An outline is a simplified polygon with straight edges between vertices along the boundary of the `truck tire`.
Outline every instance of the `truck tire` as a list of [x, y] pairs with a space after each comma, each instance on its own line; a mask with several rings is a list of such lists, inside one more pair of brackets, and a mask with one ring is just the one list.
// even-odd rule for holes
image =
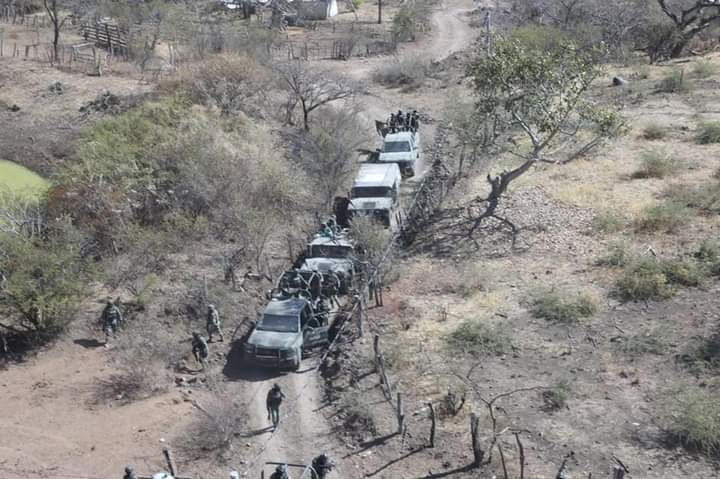
[[406, 171], [406, 177], [408, 177], [409, 178], [414, 176], [415, 174], [415, 172], [413, 167], [407, 167], [405, 171]]

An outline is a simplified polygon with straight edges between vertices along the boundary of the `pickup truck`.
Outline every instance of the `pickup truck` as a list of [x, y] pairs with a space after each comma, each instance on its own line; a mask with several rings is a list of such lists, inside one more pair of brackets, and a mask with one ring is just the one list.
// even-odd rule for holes
[[256, 365], [277, 368], [289, 368], [296, 370], [300, 368], [304, 350], [323, 345], [329, 343], [329, 327], [327, 315], [315, 314], [312, 304], [311, 299], [298, 296], [273, 298], [267, 305], [261, 317], [255, 324], [243, 347], [243, 356], [246, 361]]
[[380, 151], [378, 160], [382, 163], [398, 163], [403, 177], [410, 177], [414, 176], [415, 172], [416, 163], [420, 156], [420, 141], [419, 132], [405, 131], [394, 133], [388, 133], [384, 138], [382, 150]]
[[307, 245], [306, 258], [300, 269], [306, 271], [316, 271], [324, 275], [335, 274], [339, 282], [339, 294], [346, 294], [352, 286], [354, 274], [354, 243], [344, 234], [338, 234], [334, 237], [330, 237], [318, 235]]

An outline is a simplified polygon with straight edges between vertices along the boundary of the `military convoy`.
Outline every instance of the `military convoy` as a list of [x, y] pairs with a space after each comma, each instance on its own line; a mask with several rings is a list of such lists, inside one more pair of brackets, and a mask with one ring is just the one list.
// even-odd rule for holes
[[[254, 325], [243, 346], [243, 358], [250, 363], [266, 367], [299, 369], [305, 354], [310, 349], [328, 344], [340, 304], [338, 298], [350, 294], [355, 287], [358, 266], [354, 241], [345, 225], [338, 225], [334, 217], [321, 225], [320, 231], [310, 239], [302, 256], [294, 263], [297, 267], [282, 274], [274, 288], [267, 293], [269, 301], [259, 320]], [[372, 161], [361, 164], [351, 189], [348, 202], [339, 202], [348, 206], [342, 216], [350, 219], [359, 216], [370, 216], [394, 233], [401, 228], [402, 216], [400, 201], [400, 188], [403, 176], [414, 176], [419, 151], [418, 119], [416, 115], [405, 124], [413, 126], [400, 131], [394, 126], [392, 132], [385, 134], [383, 149]]]

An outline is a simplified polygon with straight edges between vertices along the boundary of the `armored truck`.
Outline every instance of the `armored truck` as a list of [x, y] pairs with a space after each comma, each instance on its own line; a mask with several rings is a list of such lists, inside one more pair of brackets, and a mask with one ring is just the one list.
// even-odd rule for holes
[[408, 131], [401, 131], [396, 133], [388, 133], [384, 138], [382, 150], [379, 154], [379, 162], [384, 163], [398, 163], [403, 177], [414, 177], [416, 164], [420, 156], [420, 140], [418, 132]]
[[243, 347], [243, 355], [246, 361], [256, 365], [277, 368], [290, 368], [296, 370], [300, 368], [304, 350], [323, 345], [329, 343], [329, 327], [327, 315], [316, 314], [312, 306], [311, 299], [299, 296], [290, 296], [274, 298], [268, 303], [261, 317], [255, 324]]
[[380, 223], [394, 231], [399, 225], [398, 219], [400, 212], [399, 192], [401, 180], [400, 168], [397, 163], [362, 163], [354, 182], [350, 194], [349, 213], [351, 217], [357, 215], [374, 216]]

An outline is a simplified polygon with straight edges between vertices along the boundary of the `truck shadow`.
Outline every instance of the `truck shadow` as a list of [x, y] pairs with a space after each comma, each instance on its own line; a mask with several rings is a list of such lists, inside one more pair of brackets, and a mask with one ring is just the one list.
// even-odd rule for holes
[[242, 345], [242, 341], [234, 341], [228, 354], [222, 373], [228, 379], [234, 381], [242, 380], [254, 382], [260, 382], [269, 380], [287, 374], [287, 371], [268, 369], [270, 368], [263, 368], [248, 364], [247, 362], [243, 361]]

